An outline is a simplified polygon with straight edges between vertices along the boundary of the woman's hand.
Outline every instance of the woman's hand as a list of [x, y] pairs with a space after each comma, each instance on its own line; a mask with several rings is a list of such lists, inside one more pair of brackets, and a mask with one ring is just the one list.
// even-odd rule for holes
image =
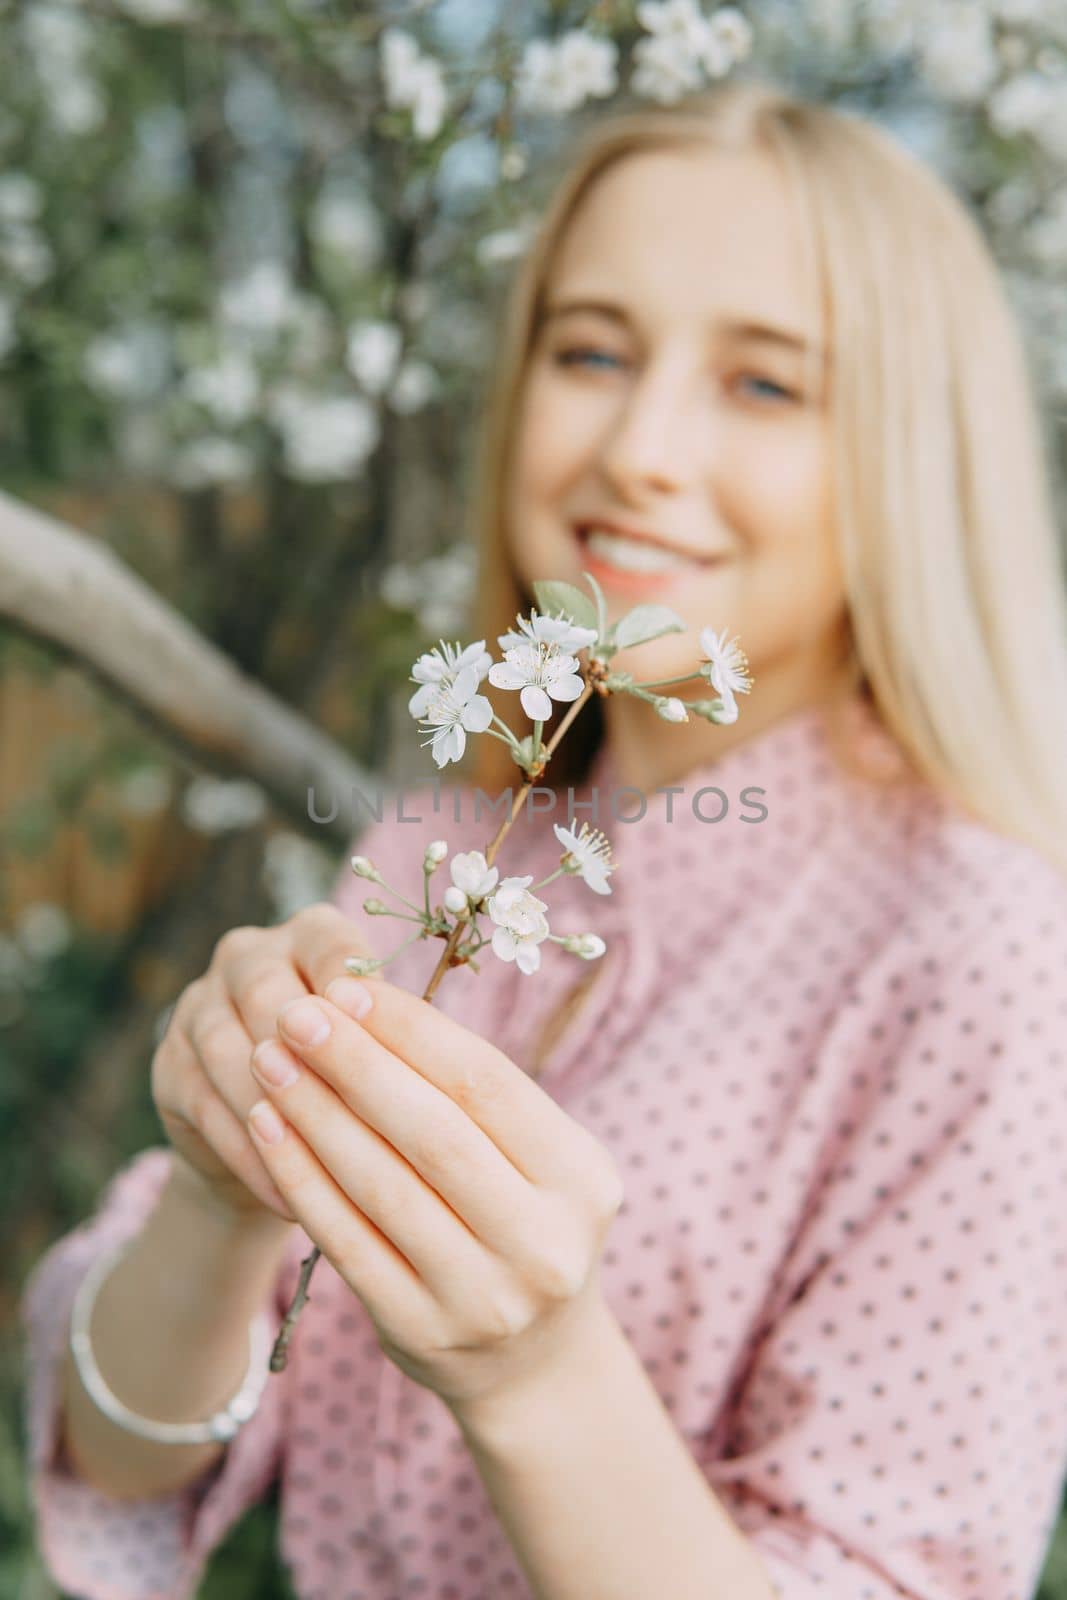
[[182, 991], [151, 1063], [151, 1089], [159, 1117], [180, 1163], [191, 1169], [183, 1175], [203, 1186], [210, 1201], [244, 1218], [274, 1213], [290, 1223], [296, 1219], [275, 1186], [246, 1127], [247, 1112], [261, 1093], [248, 1067], [256, 1043], [274, 1035], [278, 1012], [293, 999], [324, 988], [332, 978], [344, 972], [345, 956], [373, 954], [351, 920], [330, 904], [319, 902], [273, 928], [236, 927], [219, 939], [206, 973]]
[[[598, 1260], [605, 1234], [622, 1201], [622, 1183], [609, 1152], [500, 1050], [428, 1003], [380, 979], [341, 977], [318, 996], [287, 1007], [278, 1018], [278, 1038], [257, 1048], [252, 1062], [271, 1110], [281, 1113], [277, 1143], [255, 1132], [260, 1153], [280, 1193], [306, 1233], [366, 1307], [387, 1356], [408, 1375], [454, 1406], [502, 1393], [548, 1367], [599, 1294]], [[270, 1081], [267, 1072], [281, 1066], [294, 1075], [285, 1086]]]

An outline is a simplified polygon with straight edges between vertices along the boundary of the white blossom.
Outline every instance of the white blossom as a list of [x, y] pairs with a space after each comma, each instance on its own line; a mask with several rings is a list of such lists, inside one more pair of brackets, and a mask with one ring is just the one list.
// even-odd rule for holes
[[670, 36], [655, 35], [650, 38], [640, 40], [634, 47], [633, 56], [635, 67], [630, 84], [636, 94], [663, 104], [673, 104], [687, 94], [698, 89], [703, 81], [698, 55], [688, 53], [685, 46]]
[[845, 50], [859, 16], [856, 6], [851, 5], [848, 0], [809, 0], [805, 7], [805, 22], [822, 47], [829, 51]]
[[117, 0], [122, 9], [138, 20], [148, 23], [170, 23], [188, 20], [196, 16], [196, 8], [186, 0]]
[[735, 6], [725, 6], [719, 8], [709, 19], [710, 42], [705, 51], [705, 64], [709, 73], [714, 75], [710, 62], [717, 59], [723, 63], [721, 70], [725, 71], [750, 55], [753, 43], [753, 30], [747, 19]]
[[219, 295], [219, 311], [224, 322], [255, 337], [274, 336], [291, 320], [294, 308], [294, 291], [286, 269], [277, 261], [261, 261], [242, 277], [225, 285]]
[[362, 320], [352, 324], [348, 331], [346, 345], [346, 362], [348, 369], [365, 392], [374, 397], [381, 395], [393, 380], [399, 363], [403, 340], [402, 330], [397, 324], [380, 319]]
[[420, 626], [430, 635], [439, 635], [462, 626], [474, 588], [477, 569], [477, 552], [472, 544], [465, 542], [416, 564], [394, 562], [383, 573], [379, 592], [390, 606], [409, 609], [416, 613]]
[[561, 941], [563, 949], [570, 953], [575, 954], [586, 960], [597, 959], [605, 953], [606, 947], [605, 941], [598, 935], [591, 933], [586, 933], [579, 935], [564, 936]]
[[38, 901], [27, 905], [19, 914], [15, 923], [15, 937], [20, 947], [31, 960], [41, 962], [50, 960], [64, 951], [70, 944], [73, 932], [69, 916], [61, 906], [52, 902]]
[[63, 133], [80, 136], [92, 132], [104, 122], [107, 112], [106, 102], [97, 84], [89, 74], [87, 60], [93, 37], [91, 24], [71, 8], [40, 4], [23, 8], [22, 24], [36, 75], [47, 90], [42, 103], [48, 120]]
[[164, 767], [139, 767], [120, 780], [117, 790], [119, 803], [124, 810], [135, 816], [154, 816], [165, 810], [170, 801], [173, 790], [173, 780]]
[[522, 708], [532, 720], [547, 720], [553, 713], [552, 701], [571, 702], [581, 695], [583, 688], [576, 657], [562, 653], [555, 644], [543, 644], [538, 647], [526, 646], [506, 650], [504, 661], [493, 665], [489, 671], [489, 681], [496, 687], [519, 690]]
[[394, 108], [411, 110], [412, 128], [416, 138], [424, 141], [433, 139], [441, 129], [447, 112], [447, 93], [441, 68], [436, 59], [423, 53], [414, 37], [398, 28], [387, 28], [381, 37], [381, 65], [387, 105]]
[[677, 724], [689, 721], [687, 710], [683, 701], [676, 697], [666, 697], [657, 701], [656, 706], [657, 714], [665, 721]]
[[863, 20], [869, 42], [881, 53], [890, 56], [900, 55], [914, 50], [921, 22], [918, 12], [918, 0], [867, 0]]
[[0, 257], [13, 276], [31, 288], [36, 288], [51, 275], [55, 262], [54, 253], [51, 246], [41, 233], [34, 227], [21, 224], [7, 227], [0, 239]]
[[569, 617], [541, 615], [533, 608], [530, 618], [517, 616], [519, 632], [512, 630], [498, 637], [498, 644], [502, 650], [550, 645], [569, 653], [585, 648], [594, 643], [597, 637], [596, 630], [575, 624]]
[[182, 799], [182, 815], [188, 826], [196, 832], [212, 835], [249, 826], [261, 820], [267, 811], [267, 796], [258, 784], [246, 779], [221, 779], [201, 774], [188, 785]]
[[725, 7], [710, 17], [705, 17], [694, 0], [645, 0], [637, 6], [637, 19], [648, 35], [634, 46], [635, 69], [631, 82], [635, 93], [669, 105], [701, 85], [705, 76], [718, 79], [751, 51], [752, 29], [736, 7]]
[[186, 376], [182, 387], [190, 399], [210, 412], [223, 425], [236, 426], [248, 420], [255, 413], [259, 392], [259, 381], [256, 367], [242, 351], [227, 351], [213, 364], [194, 368]]
[[931, 14], [919, 40], [918, 58], [923, 77], [936, 93], [952, 102], [975, 103], [987, 93], [998, 76], [999, 68], [994, 37], [987, 12], [972, 0], [943, 0]]
[[276, 918], [283, 921], [303, 908], [325, 898], [328, 892], [334, 869], [325, 852], [308, 839], [289, 831], [279, 831], [266, 842], [261, 873], [263, 882], [269, 893]]
[[1039, 262], [1055, 267], [1067, 266], [1067, 186], [1061, 188], [1047, 205], [1043, 213], [1034, 220], [1025, 231], [1023, 241], [1030, 254]]
[[500, 154], [499, 166], [500, 176], [504, 181], [511, 182], [516, 181], [525, 175], [528, 165], [528, 159], [524, 150], [519, 145], [511, 145]]
[[390, 390], [388, 398], [390, 407], [400, 415], [415, 414], [440, 393], [440, 379], [432, 366], [423, 360], [412, 358], [403, 362]]
[[207, 436], [188, 442], [179, 448], [169, 464], [167, 476], [179, 488], [195, 490], [210, 486], [245, 481], [255, 474], [257, 463], [254, 451], [240, 442], [221, 436]]
[[727, 716], [723, 719], [733, 723], [738, 715], [734, 694], [751, 692], [752, 680], [748, 672], [748, 662], [736, 637], [727, 643], [725, 629], [718, 635], [708, 626], [700, 632], [700, 645], [707, 659], [698, 668], [699, 673], [706, 677], [722, 699]]
[[83, 355], [83, 373], [90, 386], [105, 398], [124, 401], [143, 399], [158, 392], [166, 381], [169, 369], [169, 344], [162, 330], [150, 324], [131, 324], [118, 330], [97, 334], [88, 344]]
[[408, 704], [409, 713], [417, 719], [422, 717], [438, 690], [455, 681], [460, 672], [471, 669], [476, 673], [476, 686], [483, 681], [492, 664], [492, 656], [485, 650], [484, 638], [461, 649], [458, 642], [453, 646], [442, 640], [434, 648], [420, 656], [412, 666], [411, 678], [421, 686], [411, 697]]
[[1020, 174], [1000, 185], [988, 198], [985, 208], [986, 214], [993, 222], [1002, 227], [1014, 229], [1026, 220], [1034, 209], [1037, 202], [1037, 194], [1030, 174]]
[[476, 902], [488, 895], [496, 888], [499, 876], [498, 867], [488, 865], [484, 853], [478, 850], [455, 855], [449, 865], [454, 886], [470, 900]]
[[578, 873], [586, 884], [598, 894], [608, 894], [612, 892], [607, 880], [615, 865], [610, 844], [605, 835], [598, 830], [591, 830], [588, 823], [583, 823], [581, 830], [577, 832], [557, 824], [553, 825], [555, 835], [566, 852], [562, 862], [566, 871]]
[[546, 915], [547, 904], [528, 891], [533, 875], [505, 878], [486, 904], [490, 916], [496, 925], [491, 942], [492, 950], [502, 961], [515, 961], [522, 974], [529, 975], [539, 970], [541, 959], [540, 944], [551, 935]]
[[467, 732], [483, 732], [491, 724], [493, 713], [489, 700], [476, 692], [480, 679], [478, 666], [470, 665], [462, 668], [453, 679], [443, 681], [436, 686], [421, 719], [425, 730], [432, 731], [432, 738], [422, 742], [432, 744], [432, 753], [438, 768], [460, 760], [465, 750]]
[[523, 254], [531, 242], [536, 230], [536, 217], [528, 215], [514, 225], [495, 230], [483, 236], [475, 246], [475, 255], [480, 265], [488, 267], [513, 261]]
[[86, 19], [67, 7], [47, 4], [36, 4], [27, 8], [23, 17], [23, 23], [30, 48], [35, 58], [35, 66], [40, 70], [58, 66], [65, 71], [81, 65], [92, 39], [92, 31]]
[[294, 478], [309, 482], [326, 482], [346, 478], [360, 471], [378, 443], [380, 430], [373, 406], [362, 396], [318, 396], [291, 385], [283, 385], [275, 393], [271, 406], [272, 415], [283, 436], [286, 468]]
[[1067, 77], [1061, 74], [1056, 80], [1058, 91], [1055, 98], [1034, 130], [1034, 136], [1046, 154], [1055, 161], [1067, 163]]
[[585, 29], [570, 29], [555, 40], [532, 40], [526, 44], [516, 73], [516, 101], [520, 108], [536, 114], [558, 115], [574, 110], [590, 98], [601, 98], [611, 95], [617, 86], [617, 47], [613, 40], [595, 37]]
[[27, 174], [20, 172], [11, 172], [0, 176], [0, 222], [7, 224], [25, 224], [34, 222], [41, 213], [43, 201], [39, 184]]
[[50, 119], [63, 131], [74, 136], [84, 135], [99, 129], [106, 119], [108, 107], [102, 92], [94, 80], [86, 76], [66, 78], [61, 92], [49, 96], [46, 102]]
[[379, 264], [383, 249], [382, 224], [376, 209], [366, 196], [358, 192], [347, 194], [327, 191], [319, 196], [309, 214], [309, 229], [319, 245], [344, 257], [348, 269], [357, 274], [370, 272]]

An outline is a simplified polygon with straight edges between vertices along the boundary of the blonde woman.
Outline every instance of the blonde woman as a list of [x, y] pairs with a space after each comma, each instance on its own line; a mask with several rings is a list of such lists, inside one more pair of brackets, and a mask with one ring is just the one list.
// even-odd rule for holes
[[[1046, 480], [1019, 340], [981, 236], [947, 188], [872, 125], [762, 84], [737, 82], [677, 108], [603, 121], [578, 154], [518, 275], [504, 330], [483, 459], [481, 616], [486, 639], [513, 625], [539, 579], [597, 577], [613, 617], [644, 598], [670, 604], [687, 626], [614, 658], [643, 683], [682, 678], [708, 650], [726, 665], [738, 718], [668, 724], [629, 696], [592, 700], [542, 781], [541, 810], [509, 835], [507, 872], [551, 873], [561, 851], [548, 822], [598, 822], [615, 846], [608, 895], [566, 875], [550, 889], [555, 925], [603, 932], [608, 954], [586, 966], [550, 948], [535, 976], [502, 961], [450, 973], [429, 1019], [415, 999], [437, 953], [419, 945], [365, 985], [338, 977], [364, 921], [361, 888], [346, 871], [335, 900], [275, 930], [236, 929], [179, 1005], [153, 1066], [153, 1090], [172, 1149], [146, 1151], [116, 1181], [90, 1225], [52, 1247], [27, 1290], [35, 1496], [49, 1570], [89, 1598], [185, 1596], [228, 1526], [281, 1473], [281, 1548], [301, 1600], [672, 1597], [1019, 1600], [1032, 1594], [1056, 1517], [1067, 1456], [1064, 1025], [1067, 1014], [1067, 628]], [[311, 1238], [325, 1247], [289, 1364], [230, 1443], [162, 1444], [102, 1415], [63, 1353], [70, 1308], [89, 1268], [116, 1243], [130, 1245], [101, 1286], [90, 1331], [98, 1369], [140, 1417], [201, 1418], [232, 1395], [246, 1366], [248, 1320], [263, 1310], [276, 1331]], [[471, 804], [435, 810], [429, 788], [359, 845], [399, 888], [421, 893], [421, 845], [441, 833], [459, 851], [482, 847], [487, 824]], [[515, 783], [499, 744], [485, 738], [453, 801]], [[248, 1114], [257, 1099], [273, 1110], [281, 1138], [268, 1143]], [[514, 724], [516, 697], [484, 688]]]

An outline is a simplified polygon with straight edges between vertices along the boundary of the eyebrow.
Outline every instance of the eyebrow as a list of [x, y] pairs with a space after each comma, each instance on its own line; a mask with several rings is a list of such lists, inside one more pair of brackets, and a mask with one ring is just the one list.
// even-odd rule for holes
[[[781, 327], [749, 318], [728, 317], [716, 319], [715, 327], [722, 336], [736, 340], [772, 344], [803, 353], [808, 352], [818, 358], [827, 359], [824, 348], [803, 335]], [[629, 327], [630, 320], [623, 308], [615, 302], [587, 297], [556, 300], [545, 305], [541, 318], [542, 325], [560, 317], [580, 313], [599, 315], [624, 327]]]

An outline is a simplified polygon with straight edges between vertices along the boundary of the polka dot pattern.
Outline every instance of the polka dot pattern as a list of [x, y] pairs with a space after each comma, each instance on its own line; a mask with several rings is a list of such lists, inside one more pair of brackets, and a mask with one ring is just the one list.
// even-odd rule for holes
[[[801, 711], [688, 777], [682, 793], [652, 795], [638, 822], [612, 817], [613, 758], [605, 751], [591, 779], [620, 866], [606, 897], [567, 877], [544, 890], [554, 931], [599, 931], [610, 946], [589, 992], [540, 1062], [531, 1045], [587, 968], [551, 945], [533, 978], [486, 955], [480, 975], [456, 968], [440, 986], [438, 1006], [492, 1040], [614, 1153], [627, 1195], [607, 1237], [600, 1275], [610, 1304], [711, 1488], [757, 1549], [780, 1600], [1027, 1600], [1043, 1563], [1067, 1466], [1067, 1075], [1067, 883], [1034, 852], [968, 820], [912, 780], [889, 740], [858, 707], [856, 727], [888, 781], [848, 774], [836, 764], [820, 713]], [[178, 1497], [136, 1505], [107, 1502], [54, 1460], [55, 1374], [76, 1284], [97, 1252], [148, 1214], [166, 1173], [166, 1150], [146, 1150], [112, 1182], [94, 1219], [52, 1246], [25, 1289], [33, 1482], [44, 1558], [57, 1581], [91, 1600], [185, 1600], [214, 1545], [281, 1473], [281, 1552], [301, 1600], [529, 1600], [530, 1589], [447, 1408], [384, 1358], [363, 1305], [321, 1260], [285, 1374], [270, 1378], [264, 1403], [210, 1477]], [[376, 823], [358, 843], [403, 893], [421, 896], [421, 847], [438, 836], [457, 849], [482, 848], [496, 827], [455, 787], [435, 812], [430, 787], [404, 799], [421, 824]], [[565, 796], [552, 814], [520, 818], [504, 847], [503, 872], [546, 874], [559, 858], [550, 822], [567, 822]], [[404, 936], [360, 909], [369, 887], [344, 870], [335, 897], [380, 951]], [[421, 992], [441, 950], [436, 941], [407, 949], [385, 975]], [[292, 1298], [307, 1237], [296, 1229], [273, 1306], [279, 1317]]]

